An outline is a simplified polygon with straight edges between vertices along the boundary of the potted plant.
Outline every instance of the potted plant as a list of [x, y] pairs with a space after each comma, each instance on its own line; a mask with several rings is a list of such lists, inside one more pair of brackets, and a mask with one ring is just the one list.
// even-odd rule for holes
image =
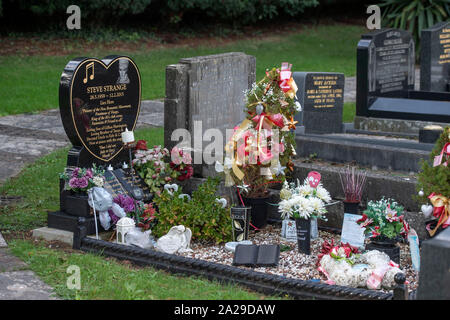
[[321, 183], [314, 187], [310, 185], [309, 179], [306, 179], [302, 185], [297, 178], [297, 184], [284, 182], [283, 188], [280, 192], [280, 196], [281, 200], [279, 204], [279, 211], [283, 219], [295, 219], [297, 231], [298, 251], [310, 255], [310, 245], [311, 223], [312, 218], [327, 220], [325, 216], [327, 212], [325, 205], [331, 201], [331, 197], [327, 190], [323, 187]]
[[384, 197], [380, 200], [375, 202], [373, 201], [369, 201], [367, 208], [363, 213], [363, 217], [356, 222], [363, 228], [365, 228], [364, 233], [370, 237], [370, 241], [366, 246], [366, 250], [378, 250], [386, 253], [395, 263], [400, 264], [400, 249], [397, 244], [400, 235], [406, 237], [409, 230], [409, 226], [404, 217], [404, 208], [392, 199], [385, 199]]
[[288, 170], [293, 171], [292, 157], [295, 153], [295, 134], [290, 130], [295, 130], [294, 114], [300, 110], [300, 106], [294, 99], [297, 88], [292, 78], [291, 65], [283, 62], [281, 70], [275, 68], [266, 71], [266, 76], [245, 92], [246, 98], [245, 110], [246, 118], [239, 126], [235, 127], [232, 135], [225, 147], [226, 156], [223, 164], [216, 163], [216, 171], [225, 173], [225, 186], [238, 185], [238, 196], [242, 206], [251, 206], [251, 225], [257, 228], [262, 228], [266, 226], [268, 212], [267, 207], [271, 195], [268, 189], [270, 183], [282, 183]]
[[60, 179], [61, 183], [60, 185], [61, 193], [60, 197], [61, 209], [68, 214], [76, 216], [89, 217], [91, 214], [91, 209], [88, 203], [88, 199], [87, 190], [93, 187], [103, 187], [105, 180], [104, 175], [105, 171], [94, 164], [92, 168], [81, 168], [77, 167], [72, 170], [66, 168], [63, 173], [60, 174]]
[[357, 171], [355, 167], [350, 168], [348, 165], [346, 168], [339, 172], [340, 179], [343, 192], [345, 197], [343, 202], [344, 206], [344, 212], [347, 213], [358, 214], [358, 208], [361, 201], [362, 194], [365, 186], [366, 180], [366, 172], [362, 171]]

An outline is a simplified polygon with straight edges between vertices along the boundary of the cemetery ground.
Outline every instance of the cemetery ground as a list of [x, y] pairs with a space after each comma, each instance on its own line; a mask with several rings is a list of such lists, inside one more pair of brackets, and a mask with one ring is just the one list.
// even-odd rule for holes
[[[68, 147], [53, 152], [25, 167], [20, 174], [0, 187], [0, 195], [21, 195], [18, 202], [0, 206], [0, 222], [2, 235], [8, 243], [9, 251], [27, 264], [19, 264], [13, 271], [31, 269], [47, 284], [51, 286], [58, 298], [65, 299], [181, 299], [240, 299], [264, 299], [280, 297], [267, 297], [234, 285], [220, 283], [196, 277], [180, 277], [150, 268], [139, 268], [126, 261], [121, 261], [111, 258], [106, 259], [97, 255], [77, 252], [68, 245], [57, 241], [48, 241], [32, 239], [31, 232], [34, 228], [46, 225], [46, 212], [58, 209], [59, 199], [59, 191], [55, 179], [55, 174], [64, 170]], [[67, 268], [72, 265], [80, 266], [82, 277], [81, 290], [71, 290], [67, 288]], [[164, 131], [160, 128], [142, 129], [136, 132], [136, 137], [143, 139], [155, 144], [162, 144]], [[6, 271], [12, 271], [0, 269], [0, 273]], [[42, 296], [33, 298], [41, 299]]]

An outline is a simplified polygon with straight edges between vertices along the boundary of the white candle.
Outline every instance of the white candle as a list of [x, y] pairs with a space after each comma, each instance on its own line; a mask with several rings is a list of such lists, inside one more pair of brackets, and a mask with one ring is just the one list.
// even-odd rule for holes
[[133, 131], [129, 131], [128, 132], [127, 127], [125, 131], [121, 133], [123, 143], [125, 144], [134, 142], [134, 135]]
[[127, 163], [123, 162], [122, 167], [123, 169], [127, 169], [128, 167]]
[[110, 163], [109, 166], [107, 168], [108, 171], [113, 171], [114, 170], [112, 166], [111, 165]]

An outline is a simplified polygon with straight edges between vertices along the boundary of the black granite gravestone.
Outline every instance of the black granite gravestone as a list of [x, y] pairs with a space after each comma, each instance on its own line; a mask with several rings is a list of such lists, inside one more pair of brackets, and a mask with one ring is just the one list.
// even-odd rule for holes
[[[114, 170], [107, 170], [105, 174], [106, 180], [104, 187], [114, 197], [120, 194], [131, 196], [136, 200], [150, 201], [152, 197], [148, 187], [140, 177], [129, 169], [125, 170], [118, 166], [124, 162], [129, 163], [129, 151], [124, 149], [121, 133], [127, 129], [133, 132], [139, 114], [141, 94], [141, 83], [140, 76], [137, 66], [130, 58], [123, 56], [108, 56], [101, 60], [90, 58], [76, 58], [67, 64], [61, 77], [59, 92], [60, 112], [64, 128], [73, 146], [68, 153], [67, 165], [69, 174], [73, 167], [91, 168], [95, 164], [105, 167], [111, 165]], [[74, 231], [76, 227], [78, 217], [85, 217], [88, 225], [88, 233], [94, 233], [94, 217], [87, 201], [87, 195], [64, 190], [64, 181], [60, 180], [60, 211], [48, 213], [48, 227]]]
[[299, 127], [304, 126], [305, 133], [338, 133], [342, 132], [342, 120], [344, 89], [345, 79], [343, 74], [339, 73], [317, 72], [294, 72], [293, 77], [299, 89], [297, 93], [298, 102], [302, 105], [302, 111], [295, 116], [295, 120], [299, 122]]
[[137, 66], [130, 58], [122, 56], [108, 56], [101, 60], [90, 58], [75, 58], [67, 64], [61, 77], [59, 91], [59, 99], [62, 122], [67, 135], [73, 146], [69, 153], [67, 166], [91, 167], [93, 163], [101, 165], [110, 164], [117, 164], [128, 160], [128, 153], [123, 148], [121, 133], [127, 129], [131, 132], [135, 127], [139, 113], [141, 94], [141, 80]]
[[442, 92], [436, 92], [414, 91], [415, 69], [415, 46], [411, 34], [407, 31], [395, 29], [382, 29], [368, 34], [364, 34], [358, 44], [357, 53], [357, 82], [356, 115], [362, 117], [368, 117], [425, 121], [444, 122], [450, 122], [450, 94]]
[[450, 92], [450, 22], [441, 22], [430, 28], [422, 30], [421, 37], [421, 58], [420, 62], [421, 66], [420, 79], [420, 89], [424, 91], [437, 91]]

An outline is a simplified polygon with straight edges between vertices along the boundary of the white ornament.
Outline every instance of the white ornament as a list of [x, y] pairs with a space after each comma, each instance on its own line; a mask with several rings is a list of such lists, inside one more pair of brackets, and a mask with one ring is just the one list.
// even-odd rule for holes
[[125, 144], [134, 142], [134, 140], [135, 140], [133, 131], [128, 131], [127, 127], [125, 131], [121, 133], [123, 143]]
[[126, 244], [125, 239], [126, 234], [135, 228], [135, 223], [133, 219], [127, 217], [123, 217], [118, 221], [116, 225], [116, 229], [117, 243], [122, 244]]
[[173, 195], [173, 193], [178, 191], [178, 185], [176, 184], [166, 184], [165, 183], [164, 188], [172, 197]]
[[256, 113], [257, 115], [261, 115], [262, 111], [263, 113], [264, 107], [260, 104], [259, 103], [256, 107]]
[[225, 208], [227, 205], [227, 200], [224, 198], [216, 198], [216, 202], [217, 202], [222, 205], [222, 208]]
[[418, 195], [422, 197], [423, 195], [424, 197], [424, 193], [423, 190], [420, 190], [418, 193]]
[[178, 225], [171, 228], [167, 234], [163, 236], [158, 239], [155, 248], [159, 251], [171, 254], [178, 252], [193, 252], [189, 247], [192, 234], [191, 230], [182, 225]]
[[425, 204], [421, 206], [421, 212], [424, 214], [425, 218], [429, 218], [431, 215], [433, 211], [433, 206], [431, 205], [425, 205]]

